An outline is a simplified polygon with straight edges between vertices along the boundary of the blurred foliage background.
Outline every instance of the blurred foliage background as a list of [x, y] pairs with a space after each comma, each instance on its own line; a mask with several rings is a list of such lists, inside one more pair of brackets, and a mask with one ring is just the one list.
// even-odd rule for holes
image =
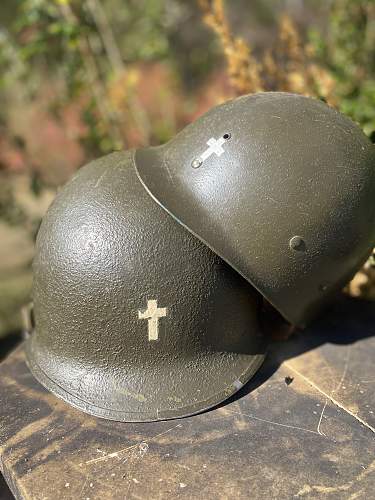
[[[42, 216], [60, 186], [81, 166], [91, 159], [114, 150], [164, 142], [213, 105], [237, 95], [264, 90], [285, 90], [315, 96], [342, 110], [360, 124], [367, 135], [375, 142], [375, 1], [371, 0], [240, 0], [225, 3], [218, 0], [1, 0], [0, 9], [0, 338], [22, 330], [22, 308], [30, 299], [31, 271], [34, 239]], [[352, 294], [375, 298], [373, 262], [369, 261], [347, 289]]]

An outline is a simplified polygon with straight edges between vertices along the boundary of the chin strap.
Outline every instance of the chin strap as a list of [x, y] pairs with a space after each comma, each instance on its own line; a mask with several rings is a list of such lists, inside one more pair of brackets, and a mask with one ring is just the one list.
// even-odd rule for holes
[[279, 312], [267, 301], [263, 298], [262, 305], [260, 311], [260, 322], [263, 333], [271, 340], [276, 341], [280, 341], [287, 340], [291, 336], [296, 333], [301, 329], [293, 325], [283, 318]]
[[22, 323], [23, 328], [22, 329], [22, 334], [24, 338], [25, 339], [29, 337], [34, 329], [35, 324], [34, 319], [34, 310], [33, 303], [31, 302], [22, 307], [21, 311]]

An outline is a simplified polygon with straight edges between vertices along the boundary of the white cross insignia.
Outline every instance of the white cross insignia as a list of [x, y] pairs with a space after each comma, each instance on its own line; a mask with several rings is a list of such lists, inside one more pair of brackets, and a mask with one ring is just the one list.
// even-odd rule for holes
[[158, 340], [158, 335], [159, 319], [167, 316], [167, 308], [158, 308], [157, 304], [157, 300], [148, 300], [147, 305], [147, 309], [144, 311], [138, 311], [138, 319], [148, 319], [148, 340], [150, 341], [154, 340]]
[[201, 154], [200, 159], [203, 162], [213, 154], [215, 154], [219, 157], [225, 152], [222, 146], [227, 141], [222, 137], [218, 138], [220, 139], [210, 138], [206, 143], [209, 147]]

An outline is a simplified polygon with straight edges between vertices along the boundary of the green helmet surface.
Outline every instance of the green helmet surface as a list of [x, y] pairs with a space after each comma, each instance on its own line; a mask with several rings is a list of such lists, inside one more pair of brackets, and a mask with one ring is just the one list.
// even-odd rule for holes
[[27, 357], [30, 370], [42, 384], [63, 399], [79, 409], [97, 416], [122, 421], [146, 421], [179, 417], [196, 413], [218, 404], [237, 391], [256, 372], [264, 357], [264, 342], [258, 323], [259, 296], [249, 284], [207, 247], [189, 233], [152, 200], [139, 181], [133, 163], [133, 152], [112, 154], [85, 167], [60, 191], [45, 217], [38, 235], [34, 265], [34, 287], [33, 291], [35, 328], [27, 343]]
[[375, 148], [355, 123], [320, 101], [294, 94], [271, 92], [241, 97], [212, 109], [163, 146], [141, 149], [136, 152], [137, 172], [146, 189], [161, 206], [243, 276], [291, 323], [304, 326], [353, 275], [370, 253], [375, 243]]

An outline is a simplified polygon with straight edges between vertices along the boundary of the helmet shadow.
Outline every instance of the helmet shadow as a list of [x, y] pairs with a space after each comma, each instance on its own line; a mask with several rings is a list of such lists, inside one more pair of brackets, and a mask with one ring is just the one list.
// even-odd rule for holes
[[295, 333], [286, 340], [280, 341], [271, 341], [268, 350], [268, 354], [264, 363], [255, 376], [239, 391], [228, 400], [218, 406], [224, 406], [245, 396], [266, 382], [278, 369], [283, 362], [326, 344], [349, 345], [370, 337], [375, 336], [375, 303], [369, 301], [352, 298], [342, 295], [328, 310], [307, 328]]

